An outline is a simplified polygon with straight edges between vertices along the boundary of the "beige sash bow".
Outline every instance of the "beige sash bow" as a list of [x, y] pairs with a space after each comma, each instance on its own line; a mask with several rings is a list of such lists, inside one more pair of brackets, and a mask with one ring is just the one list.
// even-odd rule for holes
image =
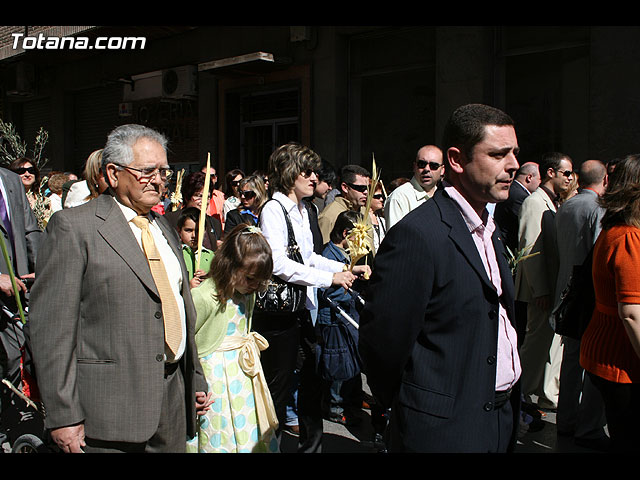
[[269, 346], [268, 342], [263, 336], [256, 332], [249, 332], [248, 336], [243, 337], [237, 336], [226, 336], [217, 351], [227, 351], [240, 349], [239, 356], [239, 364], [243, 371], [251, 378], [253, 386], [258, 422], [262, 436], [271, 429], [275, 430], [278, 426], [278, 422], [273, 402], [260, 362], [260, 351], [265, 350]]

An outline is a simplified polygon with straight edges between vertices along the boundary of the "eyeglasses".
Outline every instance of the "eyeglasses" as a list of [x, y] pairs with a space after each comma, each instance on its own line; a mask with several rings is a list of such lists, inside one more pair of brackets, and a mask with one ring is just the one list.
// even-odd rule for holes
[[132, 167], [118, 165], [127, 170], [133, 170], [141, 173], [139, 178], [136, 177], [138, 181], [143, 181], [150, 182], [158, 173], [163, 181], [170, 179], [173, 173], [172, 169], [166, 168], [162, 168], [148, 167], [143, 169], [139, 169]]
[[18, 175], [21, 175], [25, 173], [36, 174], [36, 170], [35, 167], [18, 167], [20, 168], [16, 168], [15, 171]]
[[256, 193], [254, 191], [248, 190], [246, 191], [241, 191], [240, 194], [241, 197], [245, 197], [248, 201], [249, 200], [253, 198], [256, 197]]
[[369, 187], [368, 185], [358, 185], [344, 182], [349, 186], [349, 187], [361, 193], [363, 193], [367, 191]]
[[424, 160], [416, 160], [416, 165], [421, 169], [425, 168], [428, 164], [430, 170], [434, 171], [443, 166], [443, 165], [436, 162], [428, 162]]
[[302, 172], [301, 173], [302, 177], [306, 179], [311, 177], [315, 172], [313, 169], [309, 168]]
[[571, 170], [559, 171], [561, 170], [556, 170], [557, 172], [562, 174], [564, 176], [568, 178], [570, 178], [572, 176], [573, 172]]

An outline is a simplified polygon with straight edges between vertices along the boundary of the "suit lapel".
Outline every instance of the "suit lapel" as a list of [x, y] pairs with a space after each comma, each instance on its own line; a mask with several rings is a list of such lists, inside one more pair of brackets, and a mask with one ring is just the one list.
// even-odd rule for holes
[[96, 216], [103, 220], [103, 224], [98, 228], [98, 232], [105, 240], [118, 254], [147, 288], [159, 297], [159, 295], [146, 258], [134, 236], [121, 210], [116, 206], [113, 198], [107, 194], [102, 194], [96, 200]]
[[440, 209], [442, 221], [450, 227], [449, 236], [472, 267], [487, 286], [495, 292], [495, 288], [488, 276], [479, 254], [476, 246], [460, 212], [454, 203], [444, 191], [439, 189], [433, 197]]

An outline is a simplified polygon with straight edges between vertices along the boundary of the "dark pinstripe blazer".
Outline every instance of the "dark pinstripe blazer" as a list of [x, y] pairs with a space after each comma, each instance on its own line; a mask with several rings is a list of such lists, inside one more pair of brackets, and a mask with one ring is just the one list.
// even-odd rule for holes
[[[433, 198], [408, 214], [388, 232], [375, 259], [367, 303], [361, 315], [359, 346], [368, 382], [375, 397], [385, 405], [392, 407], [392, 450], [434, 452], [488, 452], [486, 435], [493, 421], [486, 407], [495, 398], [495, 389], [499, 298], [487, 275], [470, 233], [456, 205], [440, 188]], [[504, 254], [504, 248], [496, 230], [493, 239], [502, 278], [502, 301], [513, 324], [513, 281]], [[515, 441], [518, 408], [514, 408], [513, 442]], [[511, 400], [519, 400], [516, 392]]]
[[[47, 413], [46, 426], [52, 428], [84, 422], [86, 436], [105, 441], [145, 442], [156, 432], [162, 403], [164, 374], [164, 335], [160, 300], [146, 259], [120, 209], [109, 194], [104, 194], [86, 204], [55, 213], [49, 221], [36, 267], [36, 280], [31, 291], [30, 322], [34, 358], [39, 386]], [[185, 381], [187, 416], [187, 432], [193, 437], [196, 419], [195, 390], [207, 391], [193, 336], [196, 314], [189, 288], [189, 283], [177, 234], [162, 217], [156, 216], [159, 225], [180, 261], [183, 280], [182, 289], [187, 321], [187, 348], [180, 362]]]

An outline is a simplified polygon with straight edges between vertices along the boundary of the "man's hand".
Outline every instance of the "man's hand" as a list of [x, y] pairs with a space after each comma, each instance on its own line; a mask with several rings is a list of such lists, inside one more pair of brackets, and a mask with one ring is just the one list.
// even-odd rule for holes
[[63, 453], [84, 453], [82, 447], [86, 446], [84, 438], [84, 425], [81, 424], [58, 428], [51, 431], [51, 437]]
[[[0, 292], [7, 296], [13, 296], [14, 292], [13, 287], [10, 276], [7, 274], [0, 274]], [[20, 292], [26, 293], [27, 289], [20, 279], [16, 278], [16, 283], [17, 287]]]
[[355, 275], [363, 277], [364, 279], [368, 279], [370, 277], [371, 273], [371, 267], [368, 265], [355, 265], [352, 270]]
[[210, 405], [214, 402], [211, 400], [212, 392], [204, 393], [206, 392], [196, 392], [196, 409], [197, 415], [203, 415], [210, 409]]

